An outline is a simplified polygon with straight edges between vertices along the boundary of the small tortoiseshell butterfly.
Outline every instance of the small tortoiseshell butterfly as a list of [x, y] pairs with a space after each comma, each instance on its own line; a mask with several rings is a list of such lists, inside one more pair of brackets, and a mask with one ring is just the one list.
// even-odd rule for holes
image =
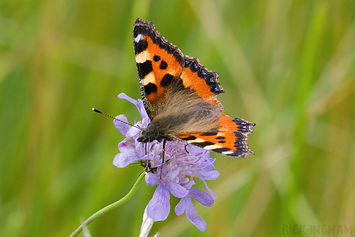
[[137, 141], [142, 142], [180, 140], [227, 156], [238, 157], [246, 157], [250, 154], [255, 154], [247, 147], [248, 133], [253, 133], [252, 128], [256, 124], [240, 118], [232, 118], [223, 113], [223, 108], [216, 96], [224, 91], [218, 81], [218, 73], [210, 71], [201, 64], [198, 59], [183, 55], [179, 48], [168, 41], [155, 29], [154, 24], [137, 18], [134, 24], [133, 33], [133, 42], [142, 98], [146, 110], [152, 121]]

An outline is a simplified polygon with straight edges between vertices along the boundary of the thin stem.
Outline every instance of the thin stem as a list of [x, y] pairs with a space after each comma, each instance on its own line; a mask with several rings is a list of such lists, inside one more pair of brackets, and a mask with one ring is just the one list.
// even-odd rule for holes
[[130, 199], [137, 190], [144, 177], [146, 173], [144, 172], [143, 171], [141, 175], [140, 175], [135, 183], [131, 189], [127, 194], [126, 196], [125, 196], [121, 199], [101, 209], [91, 216], [78, 227], [69, 237], [73, 237], [78, 235], [83, 229], [85, 227], [88, 225], [97, 218], [101, 216], [109, 211], [114, 209], [126, 202]]

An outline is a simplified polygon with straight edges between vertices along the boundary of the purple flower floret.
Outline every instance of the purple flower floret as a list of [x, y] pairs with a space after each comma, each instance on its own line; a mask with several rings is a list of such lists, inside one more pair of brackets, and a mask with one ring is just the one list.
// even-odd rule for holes
[[[149, 186], [153, 186], [158, 185], [150, 201], [147, 206], [147, 216], [155, 221], [161, 221], [166, 219], [170, 212], [170, 194], [181, 199], [175, 208], [175, 213], [179, 216], [185, 212], [187, 217], [199, 230], [206, 231], [206, 222], [197, 214], [191, 198], [195, 199], [203, 205], [208, 206], [213, 206], [216, 196], [208, 187], [205, 180], [213, 180], [219, 177], [219, 172], [215, 170], [213, 163], [215, 159], [210, 158], [210, 152], [204, 149], [194, 146], [186, 144], [180, 141], [166, 141], [164, 157], [164, 164], [162, 164], [162, 158], [163, 142], [159, 142], [155, 141], [148, 143], [146, 147], [136, 140], [141, 136], [141, 130], [148, 126], [150, 119], [145, 110], [142, 100], [137, 101], [122, 93], [117, 97], [127, 100], [135, 105], [142, 116], [142, 120], [137, 122], [132, 126], [128, 125], [128, 121], [125, 115], [118, 115], [114, 121], [114, 125], [126, 138], [118, 144], [119, 153], [114, 158], [113, 164], [119, 168], [123, 168], [132, 163], [139, 161], [149, 165], [151, 172], [145, 176], [146, 182]], [[207, 192], [192, 187], [195, 183], [197, 177], [202, 181]]]

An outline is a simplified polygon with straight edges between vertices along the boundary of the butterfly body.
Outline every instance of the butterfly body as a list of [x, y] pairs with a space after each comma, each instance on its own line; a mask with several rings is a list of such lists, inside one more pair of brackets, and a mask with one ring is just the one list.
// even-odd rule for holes
[[255, 124], [239, 118], [231, 118], [223, 113], [223, 107], [215, 96], [224, 92], [218, 81], [218, 73], [210, 71], [200, 64], [199, 60], [182, 54], [178, 47], [172, 44], [157, 32], [152, 22], [147, 22], [137, 18], [133, 31], [133, 39], [137, 69], [140, 82], [141, 93], [145, 108], [150, 118], [151, 122], [138, 140], [140, 142], [181, 140], [191, 144], [229, 156], [244, 157], [253, 153], [247, 146], [247, 134], [252, 132], [252, 128]]
[[151, 122], [143, 132], [141, 138], [137, 141], [144, 142], [155, 140], [161, 141], [163, 139], [170, 140], [179, 139], [178, 135], [183, 134], [188, 134], [196, 132], [204, 131], [217, 130], [219, 126], [218, 117], [221, 111], [221, 107], [210, 104], [197, 95], [197, 93], [185, 88], [169, 95], [169, 97], [163, 100], [163, 103], [158, 106], [159, 108], [157, 112], [153, 117]]

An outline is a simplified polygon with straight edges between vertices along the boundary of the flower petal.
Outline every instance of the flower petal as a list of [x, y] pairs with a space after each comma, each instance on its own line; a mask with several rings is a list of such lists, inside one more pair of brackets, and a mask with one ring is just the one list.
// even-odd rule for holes
[[141, 122], [141, 127], [145, 128], [148, 127], [148, 126], [151, 121], [149, 117], [147, 115], [146, 119], [144, 116]]
[[134, 144], [135, 148], [138, 155], [142, 158], [144, 157], [147, 152], [146, 146], [148, 145], [146, 144], [142, 144], [142, 143], [137, 141], [136, 139], [134, 142]]
[[192, 202], [190, 197], [186, 197], [186, 213], [187, 217], [200, 231], [205, 232], [206, 230], [206, 222], [198, 215], [196, 211], [193, 203]]
[[152, 173], [147, 173], [145, 177], [145, 178], [147, 185], [151, 186], [155, 186], [156, 185], [160, 182], [159, 177], [160, 176]]
[[184, 212], [186, 208], [186, 202], [185, 198], [182, 198], [178, 204], [176, 205], [175, 210], [176, 215], [181, 216]]
[[169, 204], [170, 196], [168, 191], [163, 185], [159, 184], [153, 195], [153, 197], [148, 204], [146, 209], [147, 211], [147, 216], [155, 221], [161, 221], [166, 219], [169, 214], [170, 210], [170, 202]]
[[142, 131], [136, 127], [132, 127], [134, 126], [130, 127], [130, 128], [125, 135], [127, 139], [128, 140], [132, 142], [135, 140], [136, 136], [138, 136], [138, 134]]
[[117, 117], [116, 115], [116, 120], [115, 118], [113, 122], [115, 126], [123, 135], [126, 135], [127, 131], [130, 129], [130, 125], [128, 124], [128, 120], [125, 115], [118, 115]]
[[118, 149], [119, 149], [121, 153], [126, 152], [130, 152], [135, 151], [135, 147], [131, 144], [127, 143], [127, 140], [125, 139], [118, 144]]
[[202, 179], [203, 183], [204, 182], [204, 186], [205, 188], [210, 194], [214, 201], [215, 200], [216, 200], [217, 197], [215, 193], [208, 187], [206, 182], [205, 182], [206, 181]]
[[167, 187], [172, 195], [179, 198], [183, 198], [184, 197], [189, 193], [188, 190], [183, 187], [179, 184], [172, 182], [168, 182], [167, 185]]
[[124, 93], [120, 93], [118, 96], [118, 98], [125, 99], [132, 103], [132, 104], [136, 105], [136, 106], [142, 117], [143, 118], [148, 118], [148, 116], [144, 107], [144, 105], [142, 101], [140, 100], [137, 101], [128, 96]]
[[119, 168], [123, 168], [130, 164], [135, 162], [139, 160], [140, 160], [140, 158], [135, 151], [129, 151], [127, 152], [123, 152], [119, 153], [114, 157], [113, 164]]
[[190, 180], [187, 178], [183, 179], [180, 179], [180, 182], [179, 182], [182, 186], [188, 190], [190, 190], [193, 185], [195, 185], [196, 181], [195, 183], [195, 180]]
[[214, 170], [213, 171], [205, 172], [204, 173], [200, 172], [199, 171], [198, 177], [201, 179], [209, 180], [213, 180], [218, 178], [220, 174], [218, 171]]
[[214, 204], [214, 200], [209, 193], [206, 192], [202, 190], [194, 188], [191, 188], [189, 191], [190, 196], [192, 197], [203, 205], [208, 206], [212, 206]]
[[175, 179], [175, 177], [179, 174], [180, 170], [179, 168], [175, 168], [177, 169], [169, 170], [169, 172], [167, 174], [165, 178], [167, 181], [171, 181], [171, 180]]

